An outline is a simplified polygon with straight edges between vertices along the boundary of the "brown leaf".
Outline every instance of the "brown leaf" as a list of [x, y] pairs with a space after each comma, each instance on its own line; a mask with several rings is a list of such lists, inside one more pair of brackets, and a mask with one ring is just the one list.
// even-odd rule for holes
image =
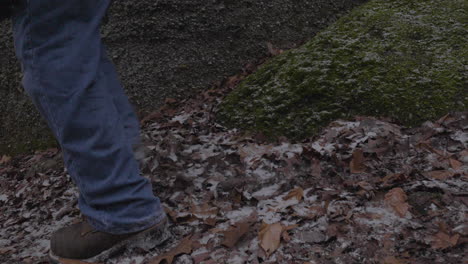
[[163, 114], [162, 113], [158, 111], [159, 112], [155, 112], [148, 115], [143, 118], [140, 123], [142, 124], [140, 125], [144, 125], [149, 122], [154, 120], [158, 120], [163, 118]]
[[382, 264], [404, 264], [409, 263], [406, 260], [400, 259], [393, 256], [388, 256], [383, 259]]
[[213, 207], [208, 204], [209, 203], [205, 203], [201, 205], [192, 205], [191, 208], [190, 212], [196, 217], [200, 219], [215, 218], [216, 218], [217, 215], [219, 210], [217, 207]]
[[0, 165], [2, 165], [8, 163], [11, 159], [11, 157], [4, 155], [0, 158]]
[[267, 43], [267, 47], [269, 52], [272, 56], [276, 56], [282, 54], [284, 51], [281, 49], [275, 48], [272, 43], [268, 42]]
[[166, 98], [165, 103], [168, 104], [174, 104], [178, 102], [179, 101], [173, 98]]
[[267, 224], [263, 222], [259, 232], [259, 243], [261, 248], [268, 258], [275, 250], [279, 248], [282, 236], [285, 241], [289, 240], [289, 235], [284, 233], [297, 227], [298, 225], [283, 226], [281, 223]]
[[450, 114], [446, 114], [446, 115], [442, 117], [438, 120], [437, 119], [436, 124], [443, 125], [444, 123], [448, 123], [456, 119]]
[[312, 161], [311, 174], [314, 178], [315, 177], [319, 178], [321, 176], [322, 170], [320, 162], [320, 160], [315, 158]]
[[374, 190], [374, 188], [370, 183], [363, 181], [361, 181], [357, 183], [358, 186], [362, 188], [362, 189], [366, 191], [370, 191]]
[[458, 154], [460, 155], [458, 156], [463, 157], [467, 157], [468, 155], [468, 150], [464, 150]]
[[417, 147], [427, 150], [427, 151], [438, 155], [442, 157], [446, 156], [445, 155], [443, 151], [436, 149], [433, 147], [432, 146], [429, 142], [424, 141], [417, 144]]
[[243, 223], [239, 223], [234, 226], [230, 227], [227, 231], [223, 231], [224, 235], [224, 239], [222, 243], [222, 245], [226, 246], [226, 247], [230, 248], [234, 247], [236, 243], [240, 240], [241, 237], [249, 231], [251, 224], [252, 223], [245, 222]]
[[457, 245], [460, 235], [458, 234], [451, 236], [445, 233], [445, 232], [440, 231], [432, 237], [432, 248], [435, 249], [444, 249], [452, 247]]
[[193, 244], [192, 239], [191, 241], [192, 236], [188, 236], [183, 239], [182, 239], [178, 245], [178, 246], [163, 254], [152, 259], [147, 263], [152, 264], [158, 264], [163, 263], [172, 264], [173, 261], [176, 256], [183, 254], [189, 254], [192, 252], [193, 248]]
[[391, 186], [392, 185], [396, 183], [405, 181], [408, 177], [406, 174], [402, 173], [397, 173], [395, 174], [390, 174], [381, 179], [380, 182], [382, 182], [383, 187]]
[[454, 170], [459, 170], [462, 166], [463, 164], [459, 161], [455, 159], [451, 158], [449, 158], [449, 162], [451, 166]]
[[283, 232], [283, 226], [279, 223], [270, 224], [262, 223], [262, 225], [259, 232], [259, 242], [260, 246], [265, 252], [267, 257], [268, 257], [275, 251], [279, 248], [280, 244], [281, 236]]
[[304, 195], [304, 190], [300, 187], [299, 187], [290, 191], [283, 199], [283, 200], [287, 200], [295, 198], [297, 201], [301, 201]]
[[217, 222], [217, 219], [215, 217], [211, 217], [209, 218], [203, 219], [203, 222], [207, 225], [211, 226], [215, 226]]
[[282, 235], [282, 239], [287, 242], [288, 242], [292, 239], [291, 238], [288, 233], [289, 232], [283, 232]]
[[454, 176], [455, 174], [454, 172], [443, 170], [440, 170], [436, 171], [426, 172], [425, 175], [430, 178], [441, 180], [446, 180]]
[[406, 202], [407, 200], [407, 196], [403, 189], [399, 188], [395, 188], [391, 190], [385, 195], [385, 200], [388, 205], [394, 209], [397, 214], [401, 217], [404, 217], [408, 211], [410, 207], [408, 203]]
[[356, 149], [353, 153], [353, 157], [350, 163], [350, 167], [351, 173], [364, 173], [366, 169], [366, 167], [364, 164], [364, 157], [363, 150], [361, 149]]
[[3, 247], [5, 248], [0, 248], [0, 255], [4, 255], [11, 252], [13, 252], [16, 250], [12, 247]]
[[244, 76], [239, 74], [240, 75], [234, 75], [236, 76], [229, 77], [225, 83], [225, 87], [231, 89], [238, 85], [245, 77]]
[[168, 207], [165, 206], [163, 207], [166, 214], [170, 217], [172, 221], [176, 223], [177, 221], [177, 215], [178, 217], [177, 213]]

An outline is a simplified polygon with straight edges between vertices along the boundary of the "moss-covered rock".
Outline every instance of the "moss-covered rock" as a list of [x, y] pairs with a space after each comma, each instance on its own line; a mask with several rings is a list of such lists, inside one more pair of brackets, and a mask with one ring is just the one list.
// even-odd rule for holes
[[408, 126], [416, 125], [423, 121], [436, 118], [450, 111], [466, 109], [468, 103], [467, 80], [468, 40], [468, 0], [374, 0], [354, 10], [300, 48], [288, 51], [274, 58], [249, 77], [225, 99], [217, 115], [225, 124], [253, 131], [259, 131], [271, 136], [283, 135], [296, 139], [307, 137], [334, 119], [361, 115], [384, 116], [396, 119]]

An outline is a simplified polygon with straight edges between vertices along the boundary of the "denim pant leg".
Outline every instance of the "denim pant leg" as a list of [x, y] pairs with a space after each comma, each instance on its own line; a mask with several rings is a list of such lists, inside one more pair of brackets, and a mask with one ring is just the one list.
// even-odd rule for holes
[[104, 44], [101, 53], [101, 66], [104, 72], [107, 74], [109, 82], [111, 82], [111, 85], [108, 85], [109, 92], [113, 97], [114, 103], [117, 110], [123, 121], [124, 126], [125, 130], [126, 136], [132, 146], [137, 146], [140, 142], [140, 125], [136, 114], [133, 107], [129, 101], [120, 82], [114, 65], [108, 57]]
[[[114, 69], [106, 64], [99, 30], [101, 21], [111, 1], [107, 0], [22, 0], [22, 5], [14, 18], [14, 28], [15, 48], [24, 73], [23, 85], [55, 134], [65, 154], [65, 165], [80, 190], [79, 205], [82, 212], [93, 226], [99, 230], [116, 234], [135, 232], [146, 228], [160, 221], [164, 215], [159, 199], [154, 196], [149, 181], [139, 175], [138, 165], [134, 158], [124, 119], [117, 106], [121, 100], [116, 100], [112, 90], [122, 90]], [[115, 84], [119, 87], [109, 88]]]

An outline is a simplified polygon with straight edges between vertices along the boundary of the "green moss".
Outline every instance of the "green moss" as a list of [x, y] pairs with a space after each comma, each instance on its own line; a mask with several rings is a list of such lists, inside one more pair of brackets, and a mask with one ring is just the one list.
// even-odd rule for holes
[[338, 118], [347, 118], [357, 115], [386, 116], [396, 119], [408, 126], [417, 125], [424, 121], [439, 117], [450, 111], [464, 110], [468, 104], [467, 75], [468, 42], [467, 17], [468, 4], [466, 0], [429, 0], [423, 1], [401, 0], [375, 0], [357, 8], [303, 46], [274, 58], [249, 77], [227, 97], [221, 106], [218, 115], [221, 121], [230, 126], [252, 131], [260, 131], [270, 136], [287, 136], [294, 139], [309, 137], [331, 121]]

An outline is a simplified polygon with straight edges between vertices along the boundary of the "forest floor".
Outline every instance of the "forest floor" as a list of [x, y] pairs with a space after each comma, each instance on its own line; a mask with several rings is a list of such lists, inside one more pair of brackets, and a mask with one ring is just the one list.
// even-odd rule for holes
[[[216, 123], [215, 115], [217, 107], [225, 94], [241, 79], [234, 76], [221, 86], [182, 102], [169, 99], [161, 110], [143, 120], [143, 135], [149, 140], [151, 152], [142, 163], [142, 174], [152, 180], [154, 191], [161, 199], [170, 218], [170, 230], [173, 236], [159, 248], [131, 245], [106, 263], [112, 264], [167, 263], [187, 264], [192, 263], [296, 263], [301, 264], [324, 263], [377, 263], [381, 264], [432, 263], [467, 263], [468, 224], [466, 220], [468, 213], [468, 113], [454, 113], [412, 129], [405, 128], [384, 119], [357, 117], [353, 120], [332, 122], [320, 135], [301, 142], [290, 142], [284, 138], [271, 143], [261, 134], [247, 134], [225, 128]], [[60, 150], [53, 149], [29, 155], [0, 158], [0, 263], [46, 263], [51, 231], [81, 219], [77, 204], [77, 191], [63, 167]]]

